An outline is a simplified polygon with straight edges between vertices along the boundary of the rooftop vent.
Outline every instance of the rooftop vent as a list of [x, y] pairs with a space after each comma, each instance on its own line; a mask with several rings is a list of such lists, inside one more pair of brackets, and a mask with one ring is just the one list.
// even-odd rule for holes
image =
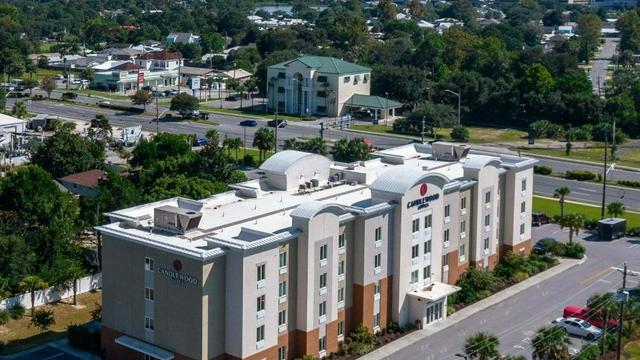
[[450, 161], [457, 161], [462, 159], [466, 157], [470, 150], [470, 146], [463, 144], [457, 144], [445, 142], [436, 142], [432, 144], [432, 157], [439, 160]]
[[159, 229], [178, 234], [184, 234], [197, 228], [203, 213], [192, 210], [168, 205], [155, 208], [154, 211], [154, 226]]

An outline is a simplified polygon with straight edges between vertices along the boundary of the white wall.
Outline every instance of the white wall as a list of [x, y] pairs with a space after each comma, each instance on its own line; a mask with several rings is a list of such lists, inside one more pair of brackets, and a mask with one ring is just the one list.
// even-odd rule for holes
[[[72, 286], [67, 289], [60, 289], [53, 287], [35, 292], [35, 306], [39, 306], [56, 302], [66, 298], [73, 298], [73, 288]], [[95, 289], [101, 288], [102, 284], [102, 277], [101, 273], [99, 273], [79, 279], [77, 287], [77, 294], [85, 293]], [[19, 295], [4, 300], [0, 302], [0, 310], [6, 310], [12, 308], [16, 303], [20, 303], [27, 309], [31, 309], [31, 297], [29, 292], [25, 294]]]

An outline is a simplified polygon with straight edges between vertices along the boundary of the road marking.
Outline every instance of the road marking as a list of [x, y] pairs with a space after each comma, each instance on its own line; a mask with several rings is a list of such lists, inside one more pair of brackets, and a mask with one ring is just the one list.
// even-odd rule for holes
[[596, 278], [604, 275], [610, 271], [612, 270], [608, 267], [599, 272], [594, 274], [580, 282], [579, 284], [582, 285], [584, 285], [590, 282], [594, 279]]
[[634, 248], [638, 246], [640, 246], [640, 244], [634, 244], [628, 247], [630, 249]]
[[611, 284], [612, 282], [612, 281], [601, 279], [597, 280], [597, 282], [599, 282]]

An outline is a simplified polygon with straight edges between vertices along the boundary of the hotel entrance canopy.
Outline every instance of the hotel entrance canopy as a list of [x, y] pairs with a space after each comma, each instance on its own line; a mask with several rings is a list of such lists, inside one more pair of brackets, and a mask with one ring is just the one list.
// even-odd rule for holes
[[115, 339], [115, 343], [128, 348], [135, 351], [152, 357], [161, 360], [171, 360], [175, 357], [173, 353], [148, 343], [128, 336], [121, 336]]
[[373, 119], [376, 123], [379, 117], [386, 119], [395, 117], [395, 109], [402, 107], [402, 103], [383, 97], [379, 96], [358, 94], [354, 94], [343, 104], [352, 111], [354, 110], [365, 109], [370, 110], [373, 114]]

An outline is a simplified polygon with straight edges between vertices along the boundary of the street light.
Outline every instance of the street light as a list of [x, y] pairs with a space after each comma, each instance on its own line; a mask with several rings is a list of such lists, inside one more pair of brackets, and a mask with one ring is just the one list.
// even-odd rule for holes
[[461, 123], [461, 111], [460, 113], [461, 105], [461, 94], [448, 89], [445, 89], [444, 91], [452, 94], [457, 96], [458, 98], [458, 119], [457, 124], [460, 125]]
[[385, 118], [385, 125], [387, 125], [387, 120], [389, 116], [389, 97], [388, 92], [385, 92], [386, 104], [386, 110], [387, 112]]

